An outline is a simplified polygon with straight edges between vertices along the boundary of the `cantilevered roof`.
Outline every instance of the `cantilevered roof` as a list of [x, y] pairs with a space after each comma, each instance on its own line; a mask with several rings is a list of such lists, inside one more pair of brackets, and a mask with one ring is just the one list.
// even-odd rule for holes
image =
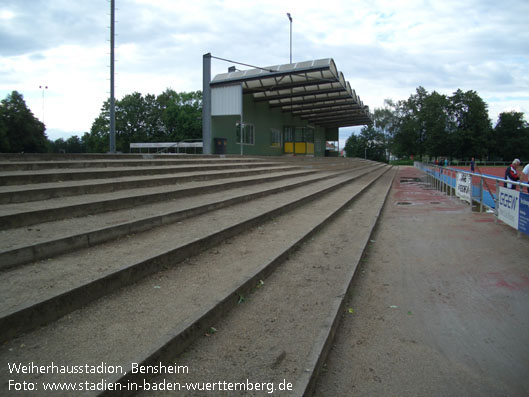
[[243, 94], [252, 94], [255, 102], [267, 102], [271, 108], [280, 108], [284, 112], [288, 112], [310, 123], [324, 127], [340, 127], [371, 124], [372, 119], [368, 106], [365, 106], [345, 79], [342, 73], [337, 70], [335, 63], [331, 58], [231, 72], [217, 75], [210, 83], [212, 87], [225, 85], [242, 84]]

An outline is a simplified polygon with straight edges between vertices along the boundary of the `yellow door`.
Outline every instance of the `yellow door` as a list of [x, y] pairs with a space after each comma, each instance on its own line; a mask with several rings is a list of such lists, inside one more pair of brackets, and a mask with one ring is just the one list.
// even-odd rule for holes
[[306, 154], [306, 143], [304, 142], [296, 142], [295, 145], [295, 153], [298, 154]]

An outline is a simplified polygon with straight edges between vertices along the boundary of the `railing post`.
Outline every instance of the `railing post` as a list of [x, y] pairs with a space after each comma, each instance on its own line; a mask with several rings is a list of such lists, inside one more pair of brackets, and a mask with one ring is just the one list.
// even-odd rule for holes
[[472, 176], [468, 174], [467, 173], [467, 177], [470, 177], [470, 195], [470, 207], [472, 213], [473, 205], [473, 189]]
[[451, 196], [454, 197], [455, 195], [456, 184], [457, 178], [457, 172], [454, 171], [452, 172], [453, 174], [454, 185], [451, 189]]
[[483, 190], [484, 182], [483, 177], [481, 177], [480, 180], [480, 213], [484, 212], [483, 211], [483, 202], [484, 194]]
[[500, 181], [496, 180], [496, 185], [495, 183], [496, 191], [495, 205], [494, 214], [495, 218], [494, 222], [496, 223], [498, 222], [499, 208], [499, 182]]

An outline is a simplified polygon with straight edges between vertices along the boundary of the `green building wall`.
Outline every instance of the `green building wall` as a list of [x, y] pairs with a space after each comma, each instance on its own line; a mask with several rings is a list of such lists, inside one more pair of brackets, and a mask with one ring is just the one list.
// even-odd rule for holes
[[[270, 108], [266, 102], [261, 103], [253, 101], [253, 97], [249, 94], [243, 96], [243, 120], [244, 124], [252, 124], [254, 128], [254, 144], [243, 144], [243, 155], [263, 155], [278, 156], [284, 154], [284, 127], [308, 127], [308, 123], [298, 117], [294, 117], [289, 113], [284, 113], [278, 108]], [[237, 123], [240, 123], [240, 116], [212, 116], [212, 153], [215, 153], [215, 138], [221, 138], [226, 139], [226, 154], [240, 154], [241, 150], [240, 144], [237, 143]], [[330, 131], [320, 127], [314, 127], [314, 156], [325, 156], [325, 144], [328, 136], [334, 136], [334, 133], [329, 134]], [[271, 129], [275, 129], [281, 132], [282, 140], [282, 145], [279, 147], [272, 146], [271, 139]]]

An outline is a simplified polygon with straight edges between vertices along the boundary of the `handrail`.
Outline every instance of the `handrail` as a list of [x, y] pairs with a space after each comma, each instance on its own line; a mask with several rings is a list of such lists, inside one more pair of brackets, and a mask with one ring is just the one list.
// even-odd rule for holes
[[[509, 183], [517, 185], [524, 187], [529, 187], [529, 183], [520, 182], [508, 180], [504, 178], [496, 177], [491, 175], [479, 173], [472, 173], [472, 172], [460, 169], [431, 164], [425, 163], [421, 163], [431, 167], [436, 167], [440, 169], [444, 169], [449, 170], [455, 172], [460, 172], [474, 176], [479, 177], [483, 177], [483, 178], [501, 182], [505, 183]], [[420, 163], [422, 162], [418, 162], [416, 163]]]
[[[432, 177], [438, 180], [442, 183], [443, 182], [440, 176], [444, 172], [449, 171], [455, 173], [463, 173], [469, 176], [483, 179], [484, 181], [488, 180], [495, 181], [496, 187], [499, 187], [499, 183], [510, 183], [514, 185], [520, 186], [520, 191], [524, 191], [524, 188], [529, 188], [529, 183], [516, 181], [507, 180], [507, 179], [486, 174], [472, 172], [461, 169], [420, 162], [415, 162], [414, 165], [419, 168], [425, 169], [426, 168], [431, 169], [433, 174]], [[487, 189], [490, 195], [490, 198], [496, 202], [496, 195], [492, 193], [487, 183], [486, 185]], [[482, 196], [480, 200], [476, 200], [482, 205], [489, 207], [491, 206], [483, 202]], [[436, 176], [435, 173], [439, 173], [439, 177]], [[447, 183], [443, 183], [447, 185]]]
[[181, 142], [182, 143], [188, 143], [201, 142], [204, 140], [200, 139], [188, 139], [181, 141], [174, 144], [170, 146], [163, 148], [157, 152], [155, 153], [158, 154], [162, 153], [164, 152], [171, 148], [172, 148], [176, 147], [178, 152]]
[[[525, 187], [529, 188], [529, 183], [507, 180], [509, 179], [479, 173], [471, 172], [455, 168], [426, 164], [419, 162], [414, 162], [414, 166], [426, 173], [429, 184], [434, 185], [436, 189], [443, 191], [452, 196], [455, 194], [463, 200], [470, 202], [470, 207], [473, 208], [475, 202], [479, 203], [479, 211], [483, 212], [484, 206], [494, 209], [495, 222], [501, 221], [517, 230], [518, 236], [523, 233], [529, 236], [529, 221], [527, 207], [527, 193], [523, 192]], [[509, 183], [516, 186], [520, 186], [520, 192], [514, 192], [509, 189], [501, 190], [500, 183]], [[488, 195], [483, 194], [485, 193], [483, 185], [485, 180], [490, 180], [495, 181], [495, 195], [486, 183]], [[458, 173], [470, 176], [466, 181], [462, 180], [462, 188], [458, 187], [458, 177], [454, 178], [454, 172], [457, 177]], [[476, 186], [472, 180], [474, 176], [480, 179], [479, 188], [479, 196], [474, 195]], [[515, 196], [520, 193], [518, 206]], [[507, 198], [505, 202], [501, 197], [504, 193]]]

